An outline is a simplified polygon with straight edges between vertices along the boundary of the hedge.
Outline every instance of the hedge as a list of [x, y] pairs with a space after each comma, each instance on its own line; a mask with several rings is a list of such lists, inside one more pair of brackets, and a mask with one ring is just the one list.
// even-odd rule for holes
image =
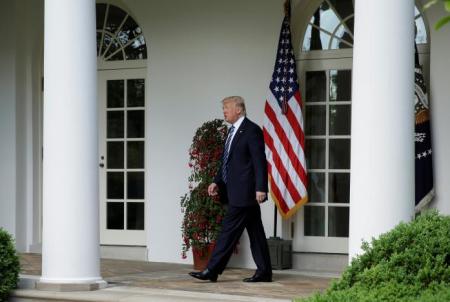
[[358, 301], [425, 301], [429, 302], [440, 301], [450, 301], [450, 216], [439, 215], [437, 211], [433, 210], [424, 213], [409, 223], [401, 223], [392, 230], [382, 235], [377, 239], [373, 239], [371, 243], [364, 242], [362, 246], [363, 253], [352, 261], [339, 280], [335, 281], [325, 293], [319, 293], [309, 298], [294, 300], [307, 302]]
[[14, 241], [9, 233], [4, 230], [5, 229], [0, 228], [0, 302], [6, 301], [11, 290], [17, 286], [19, 272], [20, 268], [20, 264], [18, 256], [15, 248]]

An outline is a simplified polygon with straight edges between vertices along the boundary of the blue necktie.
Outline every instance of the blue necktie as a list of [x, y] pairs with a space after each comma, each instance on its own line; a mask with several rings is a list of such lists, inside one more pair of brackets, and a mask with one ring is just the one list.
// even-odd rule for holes
[[221, 172], [222, 174], [222, 179], [226, 184], [227, 182], [227, 163], [231, 141], [233, 134], [234, 130], [234, 126], [232, 126], [229, 130], [229, 131], [225, 145], [224, 150], [222, 166]]

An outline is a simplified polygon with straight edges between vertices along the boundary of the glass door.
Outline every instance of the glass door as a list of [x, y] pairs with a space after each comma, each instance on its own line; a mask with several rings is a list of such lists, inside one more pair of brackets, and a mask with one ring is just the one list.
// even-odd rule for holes
[[100, 142], [99, 146], [100, 174], [100, 238], [101, 244], [110, 245], [127, 245], [142, 246], [146, 245], [145, 232], [145, 205], [146, 197], [144, 184], [146, 175], [145, 160], [145, 113], [146, 109], [145, 98], [145, 70], [121, 70], [99, 71], [99, 91], [100, 106], [99, 111], [100, 117], [99, 136]]
[[294, 251], [307, 252], [348, 253], [349, 210], [350, 172], [351, 114], [351, 75], [352, 61], [350, 57], [343, 59], [313, 60], [305, 60], [300, 62], [302, 92], [304, 101], [306, 157], [308, 172], [308, 187], [309, 201], [297, 214], [293, 219], [294, 225], [294, 238], [293, 243]]

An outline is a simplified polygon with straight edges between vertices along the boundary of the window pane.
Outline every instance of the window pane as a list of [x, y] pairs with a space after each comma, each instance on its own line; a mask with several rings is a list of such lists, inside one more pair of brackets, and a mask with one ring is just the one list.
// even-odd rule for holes
[[339, 49], [352, 48], [353, 40], [351, 36], [343, 25], [341, 25], [337, 30], [331, 44], [331, 49]]
[[107, 145], [107, 168], [112, 169], [120, 169], [124, 168], [124, 143], [122, 142], [108, 142]]
[[344, 19], [350, 15], [352, 15], [354, 12], [353, 0], [329, 0], [329, 2], [337, 13], [340, 19]]
[[107, 198], [110, 199], [123, 199], [124, 197], [124, 173], [122, 172], [107, 172]]
[[313, 71], [311, 72], [306, 72], [306, 102], [326, 102], [326, 71]]
[[134, 169], [143, 169], [144, 167], [144, 142], [142, 141], [134, 141], [132, 142], [128, 142], [127, 145], [128, 146], [127, 153], [127, 168]]
[[330, 70], [330, 101], [351, 101], [351, 70]]
[[108, 111], [107, 114], [107, 138], [123, 138], [124, 136], [124, 112], [122, 111]]
[[102, 33], [103, 32], [98, 32], [96, 33], [97, 47], [97, 54], [99, 54], [99, 49], [101, 41]]
[[102, 30], [103, 28], [105, 15], [106, 9], [106, 4], [102, 3], [98, 3], [97, 5], [96, 3], [96, 29], [98, 30]]
[[108, 47], [111, 43], [113, 39], [113, 37], [106, 33], [104, 33], [103, 43], [102, 48], [100, 52], [100, 55], [103, 55], [108, 48]]
[[325, 202], [325, 173], [308, 172], [308, 202], [310, 203], [314, 203]]
[[144, 203], [138, 202], [131, 202], [127, 203], [127, 229], [130, 230], [144, 230]]
[[323, 50], [328, 48], [329, 43], [331, 36], [327, 33], [326, 33], [311, 25], [308, 25], [307, 29], [304, 36], [303, 45], [302, 49], [305, 51], [316, 50]]
[[117, 36], [122, 45], [124, 45], [133, 39], [143, 33], [141, 29], [131, 17], [128, 17], [126, 21], [123, 25]]
[[325, 236], [325, 208], [321, 206], [305, 206], [304, 221], [304, 230], [305, 236]]
[[331, 33], [333, 32], [340, 22], [340, 20], [336, 14], [330, 7], [326, 1], [324, 1], [321, 5], [319, 9], [316, 11], [311, 20], [311, 24], [312, 23], [322, 28]]
[[[329, 126], [329, 131], [331, 135], [350, 135], [351, 125], [351, 105], [330, 105], [330, 109], [329, 118], [330, 119]], [[306, 126], [308, 121], [306, 120]]]
[[145, 40], [143, 36], [139, 36], [139, 37], [135, 39], [132, 43], [125, 48], [125, 54], [126, 60], [128, 60], [147, 59], [147, 51], [146, 44]]
[[133, 111], [128, 111], [127, 114], [127, 137], [130, 138], [144, 138], [144, 130], [145, 126], [144, 119], [144, 111], [142, 110], [135, 110]]
[[336, 38], [333, 38], [330, 49], [336, 50], [337, 49], [341, 49], [352, 48], [352, 45], [350, 45]]
[[108, 202], [107, 205], [107, 229], [124, 229], [124, 205], [123, 203], [115, 202]]
[[118, 29], [120, 25], [126, 16], [126, 14], [124, 11], [117, 7], [112, 5], [109, 5], [107, 20], [105, 28], [105, 30], [110, 31], [108, 32], [115, 34]]
[[144, 106], [145, 98], [144, 100], [145, 94], [145, 80], [143, 79], [131, 79], [127, 81], [127, 106], [130, 107], [142, 107]]
[[123, 60], [123, 51], [121, 50], [117, 52], [113, 55], [106, 60], [108, 61], [116, 61]]
[[[331, 0], [330, 2], [332, 6], [333, 5], [334, 9], [337, 13], [341, 20], [343, 20], [349, 16], [354, 14], [354, 9], [353, 0]], [[353, 34], [354, 28], [354, 18], [352, 17], [345, 21], [347, 29]], [[351, 41], [345, 37], [344, 36], [345, 40]], [[338, 36], [341, 37], [343, 36]]]
[[426, 44], [427, 42], [427, 34], [425, 25], [422, 17], [415, 19], [415, 26], [417, 31], [415, 39], [416, 44]]
[[306, 142], [306, 152], [307, 168], [310, 169], [324, 169], [325, 167], [325, 140], [323, 139], [307, 139]]
[[124, 80], [108, 80], [107, 83], [107, 108], [119, 108], [124, 107]]
[[128, 172], [127, 175], [127, 186], [128, 184], [127, 195], [128, 199], [144, 199], [144, 172]]
[[328, 203], [349, 203], [350, 178], [350, 173], [329, 173], [329, 196]]
[[329, 215], [328, 222], [328, 237], [348, 237], [349, 231], [349, 207], [328, 207], [328, 214]]
[[306, 130], [306, 135], [326, 135], [326, 105], [315, 106], [309, 105], [305, 107], [306, 116], [305, 123]]
[[[347, 19], [345, 22], [348, 29], [353, 36], [354, 34], [354, 17], [350, 17], [352, 18]], [[351, 39], [352, 44], [353, 43], [353, 39]]]
[[120, 60], [123, 59], [121, 48], [121, 46], [117, 39], [115, 38], [113, 38], [111, 39], [105, 54], [104, 53], [104, 58], [112, 61], [116, 60]]
[[350, 139], [330, 139], [329, 144], [330, 149], [329, 152], [329, 169], [350, 169]]

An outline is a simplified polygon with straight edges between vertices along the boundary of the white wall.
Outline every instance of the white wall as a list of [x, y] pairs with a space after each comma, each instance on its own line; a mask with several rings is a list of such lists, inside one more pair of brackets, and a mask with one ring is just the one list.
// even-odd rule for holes
[[15, 222], [16, 212], [15, 208], [16, 194], [16, 144], [15, 139], [16, 133], [15, 84], [15, 39], [14, 12], [15, 6], [13, 1], [2, 1], [0, 4], [0, 34], [3, 42], [0, 48], [0, 156], [1, 160], [0, 179], [0, 226], [15, 235], [16, 231]]
[[436, 196], [431, 206], [438, 208], [442, 213], [450, 214], [450, 161], [448, 157], [450, 153], [450, 138], [449, 134], [450, 124], [450, 87], [449, 83], [450, 75], [450, 24], [437, 31], [432, 27], [438, 20], [445, 15], [442, 4], [438, 3], [425, 13], [430, 24], [430, 95], [431, 117], [434, 160], [434, 179]]
[[[180, 198], [188, 189], [188, 150], [196, 128], [205, 121], [222, 116], [220, 100], [227, 95], [241, 95], [247, 100], [249, 118], [261, 125], [263, 120], [263, 110], [266, 92], [272, 72], [283, 13], [281, 0], [273, 1], [248, 0], [218, 1], [203, 0], [189, 1], [178, 0], [172, 1], [145, 1], [132, 0], [125, 3], [143, 29], [148, 43], [149, 77], [149, 138], [151, 147], [148, 151], [150, 172], [146, 186], [149, 198], [148, 215], [148, 225], [149, 257], [150, 261], [175, 262], [184, 262], [181, 258], [181, 225]], [[239, 255], [235, 256], [231, 265], [253, 266], [247, 240], [242, 238]], [[267, 236], [272, 234], [273, 204], [267, 202], [262, 208]]]

